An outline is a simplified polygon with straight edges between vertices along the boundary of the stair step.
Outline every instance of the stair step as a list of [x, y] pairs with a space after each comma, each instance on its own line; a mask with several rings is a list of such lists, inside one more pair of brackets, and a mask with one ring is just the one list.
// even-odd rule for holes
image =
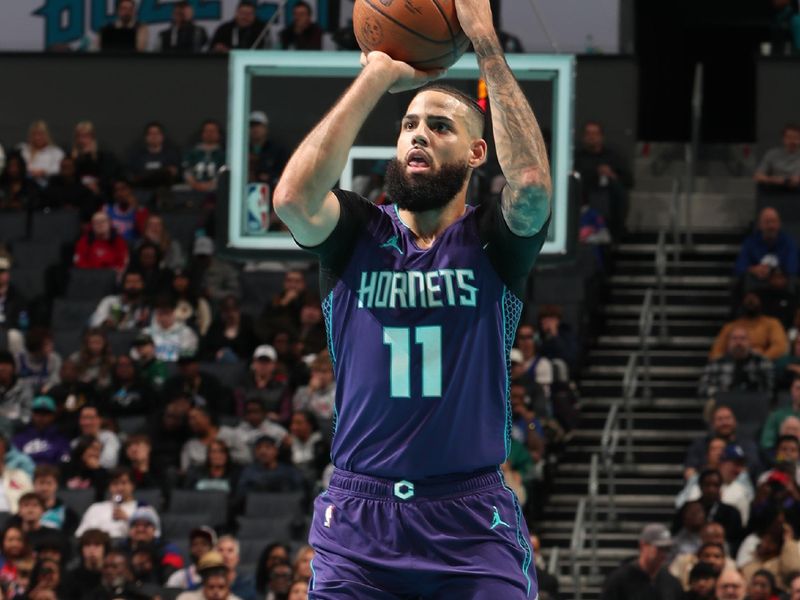
[[[650, 368], [651, 377], [664, 377], [681, 378], [698, 381], [703, 372], [703, 366], [654, 366]], [[626, 366], [604, 365], [593, 366], [591, 365], [583, 369], [583, 373], [588, 376], [623, 376], [626, 370]]]
[[[658, 397], [650, 399], [638, 398], [632, 399], [632, 407], [634, 410], [641, 409], [652, 409], [659, 408], [667, 410], [688, 410], [701, 412], [704, 406], [704, 401], [694, 398], [668, 397]], [[583, 397], [580, 402], [581, 409], [600, 409], [607, 410], [616, 402], [621, 399], [617, 397]]]
[[[681, 257], [690, 254], [702, 255], [715, 254], [723, 254], [730, 255], [735, 257], [741, 249], [741, 244], [724, 244], [707, 243], [703, 244], [696, 244], [689, 249], [679, 246], [678, 249], [681, 253]], [[619, 253], [626, 254], [654, 254], [657, 250], [657, 243], [627, 243], [623, 242], [614, 246], [614, 250]], [[674, 254], [675, 248], [674, 244], [667, 242], [665, 245], [666, 249], [669, 254]]]
[[[645, 464], [637, 463], [629, 467], [622, 464], [615, 464], [613, 467], [615, 473], [627, 476], [632, 475], [674, 477], [682, 477], [683, 473], [683, 466], [678, 464], [660, 463]], [[584, 476], [588, 476], [591, 466], [587, 464], [574, 463], [576, 464], [559, 464], [558, 469], [558, 474], [580, 474]]]
[[[710, 349], [715, 339], [713, 336], [679, 336], [669, 336], [665, 339], [661, 340], [656, 336], [649, 336], [647, 340], [653, 348], [672, 347], [694, 347]], [[597, 339], [597, 346], [600, 347], [634, 347], [638, 348], [640, 344], [640, 339], [638, 335], [600, 335]]]
[[[716, 288], [724, 286], [732, 286], [735, 282], [735, 278], [731, 276], [693, 275], [667, 275], [664, 279], [664, 284], [671, 286], [710, 288]], [[655, 275], [612, 275], [609, 279], [612, 286], [646, 286], [654, 287], [657, 283], [657, 279]]]
[[[669, 508], [674, 514], [674, 495], [667, 494], [659, 495], [631, 494], [618, 494], [615, 498], [616, 506], [625, 507], [652, 507]], [[585, 494], [553, 494], [550, 499], [553, 504], [570, 505], [577, 505], [580, 500], [585, 497]], [[598, 506], [608, 507], [608, 498], [602, 495], [597, 498]]]
[[[636, 429], [631, 433], [633, 441], [640, 440], [645, 441], [654, 440], [658, 440], [662, 443], [672, 442], [691, 441], [698, 437], [698, 431], [692, 430], [667, 431], [655, 429]], [[602, 434], [602, 430], [581, 430], [572, 431], [572, 444], [577, 440], [596, 440], [601, 438]]]
[[[730, 306], [702, 305], [668, 305], [664, 307], [664, 311], [667, 316], [688, 316], [696, 318], [707, 318], [711, 317], [726, 318], [730, 313]], [[609, 315], [640, 315], [642, 311], [641, 304], [610, 304], [600, 307], [600, 312]]]
[[[684, 318], [680, 319], [673, 317], [667, 320], [667, 340], [672, 336], [685, 336], [696, 337], [701, 336], [705, 337], [717, 335], [723, 324], [721, 318], [711, 319], [705, 318], [694, 320]], [[614, 317], [606, 319], [605, 335], [626, 336], [638, 336], [640, 331], [639, 319], [628, 317]], [[656, 320], [652, 334], [657, 335], [659, 325]]]

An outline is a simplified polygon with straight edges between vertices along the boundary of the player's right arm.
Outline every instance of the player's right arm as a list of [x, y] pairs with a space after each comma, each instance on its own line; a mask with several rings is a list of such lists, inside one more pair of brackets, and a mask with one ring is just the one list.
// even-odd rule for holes
[[337, 198], [330, 191], [342, 173], [351, 147], [365, 120], [383, 95], [388, 91], [396, 92], [418, 87], [439, 76], [440, 72], [421, 72], [404, 63], [392, 59], [382, 52], [372, 52], [361, 59], [364, 68], [351, 86], [322, 120], [301, 143], [287, 164], [273, 195], [273, 206], [277, 214], [289, 228], [297, 242], [304, 246], [313, 247], [325, 241], [335, 228], [339, 218], [340, 208]]

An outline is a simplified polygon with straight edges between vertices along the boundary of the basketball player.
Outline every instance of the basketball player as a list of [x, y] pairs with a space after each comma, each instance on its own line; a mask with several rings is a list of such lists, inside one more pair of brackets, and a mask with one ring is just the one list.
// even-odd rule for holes
[[545, 238], [550, 209], [551, 181], [545, 146], [537, 121], [505, 60], [492, 23], [489, 0], [455, 0], [460, 24], [474, 45], [489, 92], [498, 159], [508, 183], [499, 202], [468, 208], [464, 202], [471, 172], [487, 160], [482, 110], [463, 93], [434, 84], [415, 95], [403, 119], [395, 158], [387, 171], [387, 186], [395, 206], [378, 207], [348, 191], [329, 191], [340, 175], [359, 129], [384, 92], [416, 88], [441, 74], [420, 72], [377, 51], [362, 58], [363, 69], [350, 88], [295, 151], [275, 191], [273, 204], [299, 244], [319, 255], [329, 347], [337, 378], [332, 456], [336, 469], [327, 491], [316, 499], [310, 542], [316, 550], [308, 597], [317, 600], [357, 599], [508, 600], [538, 597], [527, 528], [513, 492], [506, 487], [498, 467], [505, 459], [510, 445], [509, 355], [522, 306], [524, 283]]

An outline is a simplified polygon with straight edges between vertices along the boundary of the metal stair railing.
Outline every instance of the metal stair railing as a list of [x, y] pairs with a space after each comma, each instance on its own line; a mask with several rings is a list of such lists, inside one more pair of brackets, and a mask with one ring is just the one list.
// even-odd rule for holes
[[594, 576], [599, 575], [598, 554], [598, 525], [597, 505], [599, 474], [599, 461], [598, 456], [595, 452], [591, 458], [590, 473], [588, 495], [579, 500], [576, 512], [570, 543], [570, 564], [573, 583], [573, 596], [575, 600], [582, 600], [583, 594], [584, 580], [581, 573], [581, 562], [586, 556], [587, 522], [589, 532], [590, 550], [588, 557], [590, 562], [589, 575]]

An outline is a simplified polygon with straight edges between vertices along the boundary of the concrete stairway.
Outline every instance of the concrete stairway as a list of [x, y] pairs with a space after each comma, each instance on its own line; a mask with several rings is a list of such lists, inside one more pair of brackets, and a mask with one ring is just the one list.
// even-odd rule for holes
[[[688, 442], [703, 434], [702, 404], [696, 397], [697, 384], [714, 337], [730, 313], [732, 267], [742, 236], [739, 232], [695, 235], [695, 248], [682, 253], [677, 264], [670, 259], [666, 283], [666, 304], [668, 319], [668, 339], [661, 341], [652, 338], [652, 400], [643, 399], [641, 385], [634, 405], [633, 466], [624, 466], [621, 452], [616, 465], [618, 521], [613, 527], [607, 523], [608, 504], [606, 480], [602, 475], [598, 508], [601, 529], [598, 537], [600, 576], [589, 576], [588, 561], [582, 563], [585, 599], [598, 598], [605, 574], [636, 553], [638, 535], [644, 524], [654, 521], [670, 523], [674, 514], [674, 498], [682, 486], [682, 463]], [[538, 529], [544, 550], [557, 546], [561, 548], [559, 575], [563, 598], [574, 598], [570, 567], [569, 545], [578, 500], [586, 495], [591, 453], [599, 452], [602, 429], [611, 404], [622, 395], [622, 376], [630, 354], [638, 350], [638, 317], [646, 288], [655, 286], [654, 258], [656, 234], [632, 234], [616, 247], [609, 302], [603, 309], [605, 319], [598, 336], [592, 342], [579, 384], [582, 396], [580, 428], [573, 432], [558, 468], [553, 491]]]

